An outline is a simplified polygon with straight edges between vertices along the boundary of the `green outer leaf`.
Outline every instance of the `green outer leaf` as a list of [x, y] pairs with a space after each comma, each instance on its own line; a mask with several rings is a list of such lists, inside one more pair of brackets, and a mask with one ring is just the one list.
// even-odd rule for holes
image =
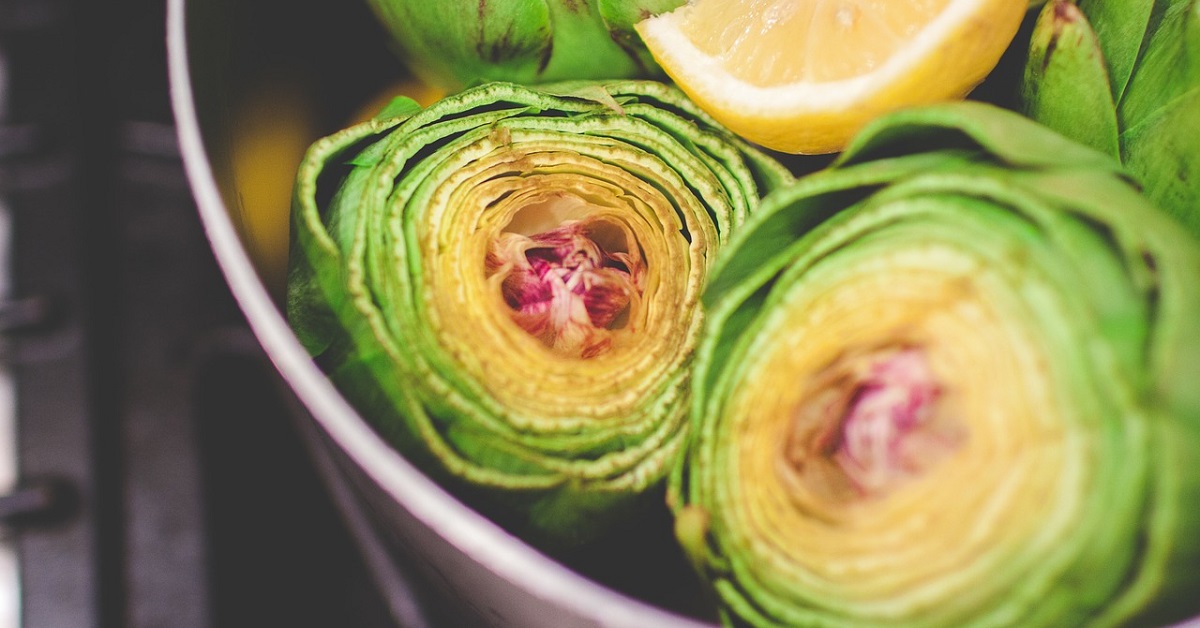
[[[1062, 146], [1062, 139], [1008, 112], [965, 103], [892, 114], [868, 129], [834, 167], [772, 193], [726, 249], [704, 295], [708, 316], [697, 355], [690, 435], [683, 464], [673, 473], [670, 502], [679, 513], [708, 512], [707, 536], [695, 530], [695, 515], [688, 515], [686, 548], [721, 600], [726, 623], [757, 625], [990, 625], [1080, 625], [1178, 621], [1198, 612], [1193, 593], [1198, 583], [1200, 474], [1192, 462], [1200, 445], [1200, 309], [1200, 244], [1139, 195], [1114, 163], [1085, 148]], [[1066, 525], [1052, 545], [980, 571], [967, 597], [940, 602], [919, 615], [890, 622], [859, 601], [846, 605], [827, 593], [809, 592], [773, 577], [763, 559], [751, 559], [750, 548], [759, 543], [734, 527], [724, 510], [736, 502], [737, 479], [726, 472], [727, 457], [737, 455], [737, 440], [723, 431], [723, 407], [749, 363], [777, 338], [759, 334], [778, 304], [804, 288], [811, 274], [905, 242], [930, 239], [953, 241], [972, 255], [996, 257], [989, 272], [1026, 292], [1039, 285], [1047, 298], [1028, 327], [1054, 348], [1044, 351], [1064, 366], [1055, 369], [1078, 405], [1077, 428], [1099, 435], [1094, 478], [1089, 483], [1087, 515]], [[1014, 250], [1022, 250], [1024, 264], [1010, 264]]]
[[[1200, 169], [1200, 128], [1195, 121], [1196, 90], [1200, 90], [1200, 0], [1080, 0], [1079, 7], [1090, 21], [1111, 80], [1111, 93], [1115, 96], [1119, 154], [1151, 199], [1182, 221], [1192, 232], [1200, 235], [1200, 184], [1195, 173]], [[1068, 26], [1082, 32], [1083, 25], [1059, 24], [1058, 30], [1046, 24], [1054, 15], [1073, 15], [1070, 0], [1055, 0], [1047, 4], [1031, 42], [1022, 91], [1022, 108], [1032, 119], [1110, 154], [1111, 113], [1099, 93], [1096, 64], [1092, 60], [1092, 45], [1081, 38], [1072, 46], [1063, 45]]]
[[1049, 168], [1061, 166], [1117, 172], [1122, 168], [1112, 158], [1055, 133], [1046, 133], [1044, 126], [981, 102], [968, 101], [950, 106], [932, 106], [904, 110], [866, 127], [851, 141], [834, 165], [843, 166], [887, 156], [937, 152], [958, 148], [973, 150], [982, 149], [992, 158], [1008, 165], [1023, 168]]
[[[439, 313], [430, 309], [425, 264], [428, 237], [459, 240], [450, 229], [468, 226], [438, 222], [449, 189], [441, 184], [475, 161], [488, 161], [512, 144], [582, 156], [617, 167], [657, 187], [672, 200], [659, 219], [667, 238], [689, 233], [716, 248], [745, 221], [766, 191], [793, 180], [785, 168], [713, 123], [676, 90], [657, 82], [571, 83], [532, 89], [509, 83], [491, 83], [448, 97], [422, 110], [401, 102], [394, 117], [381, 116], [316, 142], [298, 171], [293, 219], [296, 228], [288, 296], [288, 316], [299, 337], [347, 398], [409, 457], [490, 514], [542, 544], [574, 544], [594, 536], [654, 499], [680, 446], [685, 425], [690, 354], [702, 320], [698, 313], [679, 311], [682, 349], [675, 357], [649, 357], [658, 368], [631, 414], [597, 421], [595, 409], [577, 406], [561, 416], [526, 415], [504, 405], [462, 367], [464, 356], [448, 348], [434, 331]], [[682, 239], [678, 249], [692, 256], [674, 279], [698, 297], [708, 261]], [[576, 165], [565, 164], [581, 177], [593, 176]]]
[[1164, 10], [1156, 29], [1151, 36], [1119, 112], [1122, 123], [1122, 158], [1143, 185], [1147, 196], [1178, 218], [1195, 233], [1200, 234], [1200, 98], [1200, 1], [1172, 2]]
[[1094, 30], [1107, 65], [1113, 102], [1120, 102], [1130, 78], [1146, 37], [1155, 0], [1079, 0], [1079, 7], [1088, 18]]
[[525, 2], [513, 0], [488, 2], [443, 1], [439, 2], [409, 2], [401, 0], [367, 0], [380, 21], [389, 31], [409, 69], [427, 82], [451, 90], [494, 73], [525, 82], [534, 80], [544, 57], [551, 53], [551, 12], [546, 2]]
[[1029, 58], [1024, 70], [1021, 104], [1025, 114], [1062, 134], [1115, 158], [1120, 156], [1117, 116], [1104, 56], [1086, 17], [1068, 0], [1054, 0], [1046, 5], [1036, 22], [1031, 38]]
[[1119, 116], [1123, 130], [1139, 126], [1149, 119], [1157, 116], [1159, 110], [1172, 106], [1174, 102], [1200, 86], [1200, 0], [1160, 0], [1162, 15], [1149, 35], [1126, 92], [1119, 103]]
[[1170, 108], [1160, 110], [1155, 118], [1144, 120], [1141, 125], [1130, 128], [1124, 134], [1124, 162], [1141, 182], [1146, 194], [1195, 233], [1200, 233], [1200, 197], [1200, 160], [1196, 155], [1196, 146], [1200, 146], [1200, 85], [1186, 97], [1181, 98]]
[[681, 4], [683, 0], [437, 0], [367, 0], [381, 23], [388, 30], [408, 68], [425, 81], [451, 91], [489, 81], [512, 81], [529, 85], [567, 79], [612, 79], [655, 76], [661, 73], [639, 38], [633, 37], [629, 20], [646, 12], [657, 13]]

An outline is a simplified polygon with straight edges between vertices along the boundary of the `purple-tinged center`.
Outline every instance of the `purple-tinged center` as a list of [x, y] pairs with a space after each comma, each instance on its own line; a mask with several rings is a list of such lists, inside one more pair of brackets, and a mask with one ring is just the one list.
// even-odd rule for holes
[[958, 425], [950, 421], [940, 403], [943, 392], [922, 351], [913, 347], [885, 351], [840, 362], [832, 367], [797, 414], [784, 454], [791, 474], [828, 497], [881, 496], [903, 481], [917, 477], [958, 448], [964, 436]]
[[[625, 250], [608, 250], [597, 242], [597, 233], [605, 231], [606, 222], [570, 220], [553, 229], [529, 236], [508, 232], [503, 233], [494, 241], [486, 262], [488, 275], [502, 274], [501, 292], [512, 313], [512, 319], [523, 329], [561, 355], [585, 358], [597, 356], [611, 348], [613, 331], [627, 322], [624, 315], [640, 297], [645, 266], [639, 255]], [[620, 248], [637, 248], [626, 245]]]
[[887, 487], [895, 478], [921, 471], [921, 460], [913, 458], [909, 438], [930, 420], [940, 390], [923, 355], [915, 349], [907, 349], [869, 364], [863, 378], [859, 381], [850, 405], [841, 421], [838, 443], [831, 455], [854, 483], [867, 494]]

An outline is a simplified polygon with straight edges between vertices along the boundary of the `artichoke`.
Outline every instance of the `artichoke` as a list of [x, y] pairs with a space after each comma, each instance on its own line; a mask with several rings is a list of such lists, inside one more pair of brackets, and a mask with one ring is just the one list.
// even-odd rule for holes
[[685, 0], [435, 0], [369, 0], [370, 6], [391, 37], [401, 58], [413, 73], [433, 85], [452, 91], [485, 81], [508, 81], [526, 84], [583, 79], [611, 79], [655, 76], [660, 71], [633, 28], [633, 24], [647, 17], [679, 7]]
[[1021, 109], [1032, 118], [1068, 136], [1122, 160], [1153, 201], [1179, 218], [1197, 234], [1200, 230], [1200, 0], [1081, 0], [1078, 5], [1068, 0], [1050, 0], [1042, 10], [1034, 26], [1021, 94]]
[[680, 446], [688, 405], [688, 374], [702, 319], [698, 297], [715, 253], [766, 192], [792, 179], [784, 167], [716, 126], [675, 89], [655, 81], [574, 83], [536, 90], [509, 83], [490, 83], [443, 99], [424, 109], [400, 97], [375, 118], [315, 142], [297, 174], [287, 305], [289, 321], [302, 342], [351, 403], [407, 456], [495, 519], [536, 543], [555, 546], [583, 543], [635, 511], [657, 490], [660, 506], [665, 475]]
[[1065, 626], [1174, 621], [1197, 611], [1200, 577], [1200, 386], [1200, 243], [1136, 191], [1116, 162], [1005, 109], [975, 101], [894, 113], [869, 125], [830, 167], [771, 194], [723, 252], [703, 298], [707, 319], [694, 370], [692, 426], [682, 463], [671, 477], [669, 492], [679, 540], [720, 601], [725, 623], [761, 626]]

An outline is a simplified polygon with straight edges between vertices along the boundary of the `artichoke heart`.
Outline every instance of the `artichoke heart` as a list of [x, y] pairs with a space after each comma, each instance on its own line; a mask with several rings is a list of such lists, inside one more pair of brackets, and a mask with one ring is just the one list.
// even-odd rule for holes
[[706, 320], [695, 364], [691, 431], [668, 491], [680, 543], [719, 599], [726, 624], [764, 626], [1004, 626], [1161, 625], [1197, 614], [1200, 551], [1200, 348], [1200, 243], [1141, 195], [1116, 160], [1063, 137], [1015, 113], [976, 101], [899, 111], [869, 125], [831, 166], [770, 194], [723, 252], [703, 296]]
[[288, 317], [299, 338], [350, 401], [404, 453], [495, 517], [537, 540], [555, 544], [580, 543], [626, 515], [662, 484], [686, 426], [688, 374], [702, 319], [698, 299], [714, 255], [766, 192], [792, 179], [787, 169], [714, 125], [674, 89], [654, 81], [574, 83], [536, 90], [509, 83], [490, 83], [438, 101], [424, 110], [400, 98], [378, 116], [314, 143], [299, 169], [294, 206], [295, 240], [290, 263]]

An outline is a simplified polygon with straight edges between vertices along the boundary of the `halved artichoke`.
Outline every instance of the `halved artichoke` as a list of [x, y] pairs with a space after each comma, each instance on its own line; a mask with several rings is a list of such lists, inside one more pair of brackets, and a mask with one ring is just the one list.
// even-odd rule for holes
[[638, 504], [645, 493], [659, 488], [680, 446], [688, 404], [688, 375], [701, 323], [699, 296], [715, 253], [769, 190], [792, 179], [785, 168], [714, 125], [675, 89], [651, 81], [609, 84], [575, 83], [539, 90], [496, 82], [449, 97], [423, 109], [401, 98], [380, 116], [314, 143], [299, 170], [294, 207], [295, 240], [289, 277], [288, 316], [298, 336], [352, 403], [405, 453], [487, 512], [538, 542], [569, 545], [598, 534]]
[[894, 113], [867, 128], [831, 168], [771, 194], [722, 255], [703, 299], [708, 316], [696, 363], [692, 428], [684, 462], [672, 476], [670, 495], [680, 541], [721, 602], [726, 623], [762, 626], [1068, 626], [1171, 622], [1198, 612], [1200, 546], [1200, 244], [1141, 196], [1111, 160], [1010, 112], [976, 102]]

